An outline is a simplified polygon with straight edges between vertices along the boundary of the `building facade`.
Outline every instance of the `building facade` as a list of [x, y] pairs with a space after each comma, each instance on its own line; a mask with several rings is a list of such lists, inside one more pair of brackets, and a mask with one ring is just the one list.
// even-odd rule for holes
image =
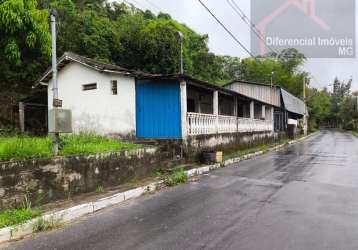
[[[72, 110], [72, 124], [75, 133], [82, 132], [92, 132], [105, 135], [119, 135], [123, 137], [135, 137], [139, 139], [152, 139], [189, 140], [203, 136], [254, 134], [272, 135], [276, 132], [287, 130], [288, 119], [298, 118], [302, 109], [295, 106], [301, 105], [299, 98], [292, 100], [292, 96], [287, 92], [282, 93], [282, 89], [276, 86], [270, 86], [245, 82], [233, 82], [222, 87], [192, 78], [186, 75], [171, 75], [151, 74], [135, 71], [131, 71], [115, 65], [103, 64], [87, 58], [71, 53], [65, 53], [58, 63], [58, 87], [59, 97], [63, 102], [63, 108]], [[40, 80], [41, 84], [47, 86], [49, 109], [52, 109], [52, 74], [50, 69]]]
[[[106, 67], [106, 65], [98, 63], [71, 53], [66, 53], [59, 61], [58, 86], [59, 99], [62, 99], [64, 109], [70, 109], [72, 112], [72, 125], [74, 133], [85, 132], [92, 132], [103, 135], [113, 134], [117, 134], [128, 137], [135, 135], [136, 126], [135, 87], [135, 77], [133, 73], [114, 66]], [[48, 93], [48, 108], [52, 109], [53, 90], [52, 76], [50, 70], [41, 80], [42, 85], [47, 85]]]

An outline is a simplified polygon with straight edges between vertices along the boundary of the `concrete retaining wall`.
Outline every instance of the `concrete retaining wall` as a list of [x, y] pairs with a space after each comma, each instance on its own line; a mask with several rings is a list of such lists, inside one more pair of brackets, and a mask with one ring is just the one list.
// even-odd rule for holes
[[127, 182], [131, 180], [135, 177], [144, 177], [149, 175], [159, 168], [164, 168], [171, 163], [173, 156], [163, 153], [158, 152], [158, 148], [146, 148], [134, 150], [112, 153], [52, 158], [0, 163], [0, 209], [12, 207], [21, 205], [25, 195], [34, 203], [41, 201], [42, 204], [55, 200], [67, 198], [77, 194], [95, 191], [98, 186], [106, 187], [119, 185]]
[[270, 132], [252, 133], [220, 134], [190, 137], [186, 140], [162, 140], [154, 147], [114, 153], [75, 156], [0, 163], [0, 210], [21, 205], [25, 197], [29, 198], [32, 204], [44, 204], [49, 202], [71, 197], [77, 194], [92, 192], [99, 187], [108, 187], [120, 185], [130, 181], [135, 177], [145, 177], [160, 169], [177, 164], [197, 160], [202, 151], [213, 150], [219, 150], [229, 152], [252, 145], [261, 144], [276, 139], [282, 135]]
[[220, 134], [206, 135], [194, 136], [190, 137], [184, 142], [186, 155], [191, 158], [197, 156], [197, 154], [203, 151], [212, 150], [218, 150], [227, 151], [227, 150], [244, 148], [250, 145], [262, 144], [263, 143], [270, 142], [276, 139], [287, 136], [285, 134], [281, 134], [273, 132], [257, 132], [253, 133], [236, 133]]

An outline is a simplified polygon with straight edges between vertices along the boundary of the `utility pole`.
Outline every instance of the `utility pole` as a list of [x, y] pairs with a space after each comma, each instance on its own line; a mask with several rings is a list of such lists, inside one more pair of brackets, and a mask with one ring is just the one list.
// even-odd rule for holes
[[[53, 89], [52, 87], [53, 93], [53, 102], [54, 109], [57, 109], [57, 105], [54, 105], [57, 102], [58, 98], [58, 92], [57, 71], [57, 56], [56, 49], [57, 51], [56, 38], [57, 34], [56, 33], [56, 19], [57, 13], [55, 9], [50, 9], [50, 18], [51, 26], [52, 46], [52, 79]], [[54, 134], [54, 140], [53, 151], [54, 155], [58, 155], [59, 151], [59, 140], [60, 140], [58, 131]]]
[[304, 115], [303, 125], [304, 135], [307, 135], [307, 115], [306, 117], [307, 113], [306, 100], [306, 79], [304, 76], [303, 81], [303, 99], [305, 108]]
[[176, 32], [179, 42], [180, 40], [180, 74], [184, 74], [183, 55], [183, 38], [184, 38], [183, 34], [179, 31], [177, 31], [177, 34]]

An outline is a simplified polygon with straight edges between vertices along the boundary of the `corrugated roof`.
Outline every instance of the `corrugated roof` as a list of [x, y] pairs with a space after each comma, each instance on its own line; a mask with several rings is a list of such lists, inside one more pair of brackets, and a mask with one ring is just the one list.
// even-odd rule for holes
[[[72, 62], [76, 62], [93, 69], [102, 72], [110, 72], [125, 75], [129, 75], [129, 76], [133, 75], [142, 74], [142, 72], [127, 69], [116, 65], [103, 63], [97, 61], [71, 52], [65, 52], [58, 60], [57, 64], [58, 70], [59, 71], [69, 63]], [[52, 69], [51, 66], [39, 80], [38, 82], [41, 83], [47, 83], [52, 77]]]
[[306, 111], [306, 107], [304, 102], [300, 99], [296, 97], [282, 88], [281, 89], [281, 93], [285, 109], [290, 112], [301, 115], [305, 115]]

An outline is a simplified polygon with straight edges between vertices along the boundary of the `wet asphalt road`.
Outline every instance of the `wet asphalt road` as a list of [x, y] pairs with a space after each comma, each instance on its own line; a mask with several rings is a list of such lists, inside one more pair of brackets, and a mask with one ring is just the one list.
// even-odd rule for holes
[[234, 249], [269, 250], [273, 249], [308, 250], [332, 249], [333, 250], [358, 249], [358, 139], [347, 133], [331, 131], [324, 131], [303, 142], [291, 146], [282, 151], [270, 153], [211, 173], [202, 177], [198, 181], [175, 187], [101, 212], [83, 219], [57, 231], [41, 234], [9, 245], [7, 249], [87, 249], [179, 249]]

